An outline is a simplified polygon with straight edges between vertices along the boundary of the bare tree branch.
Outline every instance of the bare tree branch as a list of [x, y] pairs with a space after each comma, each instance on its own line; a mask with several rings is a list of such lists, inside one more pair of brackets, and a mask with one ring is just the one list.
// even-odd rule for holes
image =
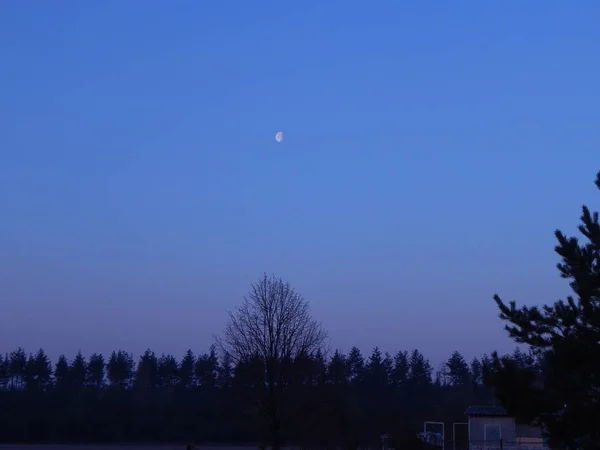
[[323, 349], [327, 334], [320, 324], [311, 317], [308, 302], [288, 283], [274, 276], [269, 277], [265, 274], [257, 283], [253, 283], [249, 292], [244, 298], [242, 304], [233, 311], [228, 313], [229, 319], [222, 336], [216, 339], [220, 350], [230, 354], [236, 364], [249, 360], [259, 355], [262, 359], [279, 362], [293, 359], [301, 354], [312, 356]]
[[290, 284], [274, 276], [269, 277], [265, 274], [258, 282], [251, 285], [250, 292], [244, 297], [241, 305], [231, 312], [222, 336], [217, 338], [217, 344], [222, 353], [230, 356], [237, 366], [249, 365], [258, 362], [262, 365], [261, 373], [252, 372], [254, 376], [259, 378], [250, 381], [250, 385], [258, 394], [259, 406], [271, 423], [273, 450], [279, 449], [281, 444], [279, 436], [281, 411], [284, 396], [289, 381], [288, 377], [290, 365], [299, 357], [313, 357], [323, 350], [327, 334], [320, 324], [311, 317], [309, 303]]

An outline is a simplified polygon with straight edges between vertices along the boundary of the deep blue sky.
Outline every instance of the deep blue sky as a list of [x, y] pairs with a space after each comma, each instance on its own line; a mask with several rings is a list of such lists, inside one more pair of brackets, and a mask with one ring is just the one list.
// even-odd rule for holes
[[[288, 279], [310, 301], [315, 315], [330, 331], [332, 347], [390, 350], [419, 347], [436, 364], [457, 348], [470, 358], [490, 350], [514, 348], [502, 329], [492, 297], [494, 293], [526, 303], [552, 302], [569, 291], [555, 269], [553, 229], [575, 232], [582, 202], [599, 207], [593, 179], [600, 164], [600, 5], [596, 0], [504, 2], [348, 1], [61, 1], [3, 0], [0, 11], [0, 351], [45, 348], [52, 356], [123, 348], [138, 354], [148, 347], [180, 356], [188, 348], [205, 351], [251, 283], [265, 271]], [[279, 145], [273, 136], [280, 129], [286, 134]]]

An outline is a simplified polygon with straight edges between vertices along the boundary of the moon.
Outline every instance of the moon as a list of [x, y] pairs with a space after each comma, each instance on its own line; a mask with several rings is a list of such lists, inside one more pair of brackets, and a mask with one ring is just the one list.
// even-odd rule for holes
[[275, 139], [278, 143], [282, 142], [283, 138], [283, 132], [280, 131], [275, 134]]

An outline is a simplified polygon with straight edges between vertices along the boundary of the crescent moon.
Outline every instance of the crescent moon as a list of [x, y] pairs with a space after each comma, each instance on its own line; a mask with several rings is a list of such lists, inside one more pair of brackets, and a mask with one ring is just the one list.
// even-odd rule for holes
[[275, 140], [280, 143], [283, 139], [283, 132], [280, 131], [275, 134]]

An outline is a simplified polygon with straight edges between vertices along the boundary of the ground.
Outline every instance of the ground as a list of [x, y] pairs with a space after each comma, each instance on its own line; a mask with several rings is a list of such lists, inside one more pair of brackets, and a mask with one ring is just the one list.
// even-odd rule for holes
[[[24, 444], [0, 444], [0, 450], [185, 450], [185, 445], [183, 444], [173, 444], [155, 445], [157, 444], [139, 445], [77, 445], [57, 444], [53, 445], [39, 444], [40, 445], [32, 444], [28, 445]], [[256, 446], [194, 446], [195, 450], [245, 450], [256, 449]]]

